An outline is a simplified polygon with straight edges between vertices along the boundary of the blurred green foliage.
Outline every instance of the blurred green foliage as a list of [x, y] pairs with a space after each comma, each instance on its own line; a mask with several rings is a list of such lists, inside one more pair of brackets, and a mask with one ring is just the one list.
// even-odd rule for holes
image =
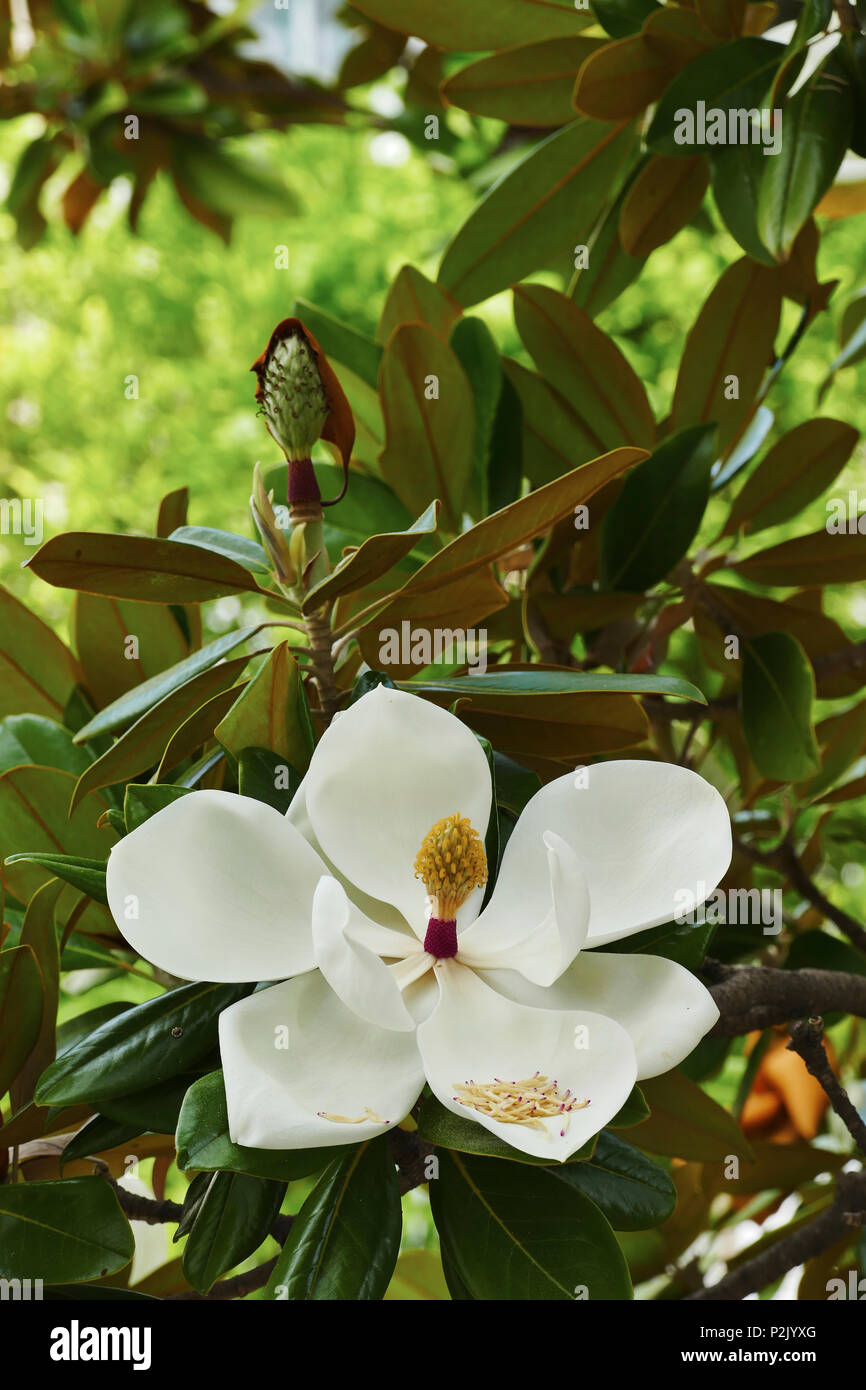
[[[251, 141], [302, 192], [302, 213], [282, 219], [239, 217], [229, 248], [183, 213], [167, 180], [160, 179], [143, 212], [138, 238], [130, 235], [124, 215], [130, 185], [120, 180], [94, 212], [78, 241], [53, 217], [44, 240], [27, 254], [15, 244], [13, 218], [0, 213], [2, 316], [0, 323], [0, 407], [4, 420], [0, 460], [2, 495], [45, 499], [45, 536], [67, 529], [144, 531], [152, 524], [161, 495], [188, 482], [193, 522], [247, 530], [246, 502], [255, 459], [273, 463], [273, 447], [255, 413], [249, 365], [298, 294], [363, 330], [374, 332], [389, 282], [407, 261], [433, 275], [444, 244], [474, 203], [475, 189], [437, 169], [398, 136], [306, 126]], [[704, 215], [701, 227], [686, 228], [650, 258], [639, 278], [598, 319], [614, 335], [645, 384], [653, 407], [661, 416], [669, 406], [684, 336], [712, 282], [739, 251], [725, 232], [709, 229]], [[816, 392], [836, 351], [834, 329], [862, 271], [859, 218], [826, 224], [818, 262], [821, 280], [839, 279], [830, 316], [818, 316], [771, 393], [776, 436], [816, 411]], [[70, 598], [19, 572], [31, 551], [16, 535], [0, 537], [0, 580], [62, 629]], [[862, 366], [839, 373], [819, 410], [866, 429]], [[512, 325], [509, 297], [502, 294], [481, 307], [504, 350], [528, 362]], [[0, 158], [7, 170], [36, 131], [33, 116], [7, 123], [0, 138]], [[863, 474], [857, 453], [835, 489], [842, 495]], [[49, 209], [66, 184], [62, 169], [47, 187]], [[796, 324], [796, 307], [787, 305], [782, 341]], [[127, 399], [127, 377], [138, 377], [138, 399]], [[825, 517], [819, 501], [805, 517], [820, 525]], [[277, 268], [280, 247], [288, 248], [288, 269]], [[853, 622], [866, 625], [866, 612], [850, 611]], [[555, 274], [536, 277], [558, 285]]]

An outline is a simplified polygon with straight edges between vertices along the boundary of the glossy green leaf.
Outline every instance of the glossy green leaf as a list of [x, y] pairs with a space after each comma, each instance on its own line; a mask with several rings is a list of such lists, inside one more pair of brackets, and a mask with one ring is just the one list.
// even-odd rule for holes
[[453, 1153], [440, 1153], [440, 1177], [430, 1185], [433, 1217], [461, 1282], [475, 1299], [569, 1301], [628, 1300], [632, 1295], [628, 1267], [607, 1220], [592, 1201], [549, 1171]]
[[295, 301], [292, 313], [301, 319], [314, 336], [329, 359], [348, 368], [373, 390], [377, 389], [382, 352], [381, 346], [352, 326], [342, 322], [305, 299], [300, 298]]
[[188, 794], [188, 788], [166, 784], [140, 784], [130, 783], [125, 790], [123, 813], [127, 832], [130, 832], [181, 796]]
[[6, 1092], [23, 1065], [38, 1039], [43, 1015], [43, 993], [42, 978], [35, 954], [28, 944], [0, 950], [0, 1096]]
[[489, 565], [521, 544], [539, 535], [573, 512], [576, 506], [587, 501], [605, 484], [620, 477], [645, 456], [645, 451], [631, 448], [619, 448], [587, 463], [486, 518], [469, 531], [459, 536], [424, 565], [411, 579], [405, 590], [420, 593], [440, 588], [444, 582], [462, 579], [484, 566]]
[[0, 716], [28, 713], [59, 721], [76, 683], [77, 675], [74, 659], [68, 649], [49, 627], [8, 591], [0, 587]]
[[221, 1275], [253, 1254], [266, 1238], [280, 1207], [285, 1191], [285, 1184], [235, 1172], [214, 1173], [199, 1207], [183, 1253], [183, 1272], [190, 1283], [201, 1293], [206, 1293]]
[[[28, 901], [37, 888], [54, 874], [33, 863], [20, 862], [3, 866], [3, 858], [23, 846], [29, 854], [40, 853], [67, 855], [86, 860], [104, 860], [117, 837], [114, 831], [98, 827], [97, 821], [110, 805], [98, 791], [69, 815], [69, 801], [76, 783], [73, 775], [57, 769], [27, 766], [11, 769], [0, 776], [0, 867], [5, 885], [22, 901]], [[78, 897], [70, 887], [64, 897], [64, 906], [70, 906]]]
[[752, 1157], [751, 1146], [733, 1116], [678, 1070], [672, 1070], [666, 1074], [641, 1082], [641, 1088], [651, 1109], [650, 1118], [633, 1128], [630, 1133], [631, 1142], [650, 1152], [688, 1160], [715, 1163], [725, 1161], [731, 1154], [747, 1161]]
[[518, 394], [505, 374], [496, 343], [487, 325], [478, 317], [468, 316], [460, 319], [455, 326], [450, 341], [470, 384], [474, 405], [474, 460], [469, 505], [474, 515], [483, 515], [509, 504], [519, 496], [522, 473], [522, 408]]
[[146, 1089], [174, 1077], [207, 1055], [216, 1046], [219, 1013], [251, 992], [251, 985], [192, 983], [171, 990], [112, 1019], [62, 1055], [44, 1073], [35, 1093], [39, 1104], [72, 1104], [79, 1101], [99, 1102]]
[[415, 266], [405, 265], [398, 273], [391, 284], [380, 319], [377, 332], [378, 341], [386, 344], [394, 331], [404, 323], [423, 323], [441, 337], [447, 340], [452, 325], [461, 313], [460, 305], [436, 283], [429, 280]]
[[236, 756], [245, 748], [252, 746], [266, 747], [283, 757], [291, 766], [305, 771], [314, 747], [315, 738], [300, 671], [286, 641], [274, 647], [258, 671], [214, 730], [215, 735], [222, 745]]
[[475, 304], [516, 282], [549, 259], [578, 244], [585, 243], [631, 154], [635, 137], [634, 129], [580, 119], [561, 129], [533, 149], [489, 191], [455, 235], [444, 254], [438, 280], [464, 305]]
[[190, 1070], [186, 1070], [156, 1085], [132, 1092], [101, 1099], [99, 1103], [100, 1110], [106, 1118], [116, 1123], [135, 1127], [139, 1133], [148, 1132], [171, 1135], [175, 1133], [182, 1104], [188, 1089], [202, 1074], [205, 1065], [201, 1064]]
[[42, 545], [28, 563], [34, 573], [53, 586], [142, 601], [182, 604], [246, 592], [260, 592], [249, 572], [234, 561], [195, 545], [138, 536], [72, 532], [51, 538]]
[[608, 34], [618, 39], [639, 31], [648, 16], [658, 11], [660, 7], [656, 0], [593, 0], [592, 8], [599, 22]]
[[783, 134], [779, 154], [766, 160], [768, 166], [762, 177], [758, 205], [757, 229], [762, 241], [777, 260], [786, 260], [798, 234], [833, 181], [847, 149], [851, 132], [852, 102], [850, 87], [832, 61], [819, 67], [810, 79], [785, 104], [783, 114]]
[[595, 693], [662, 694], [692, 700], [703, 704], [707, 701], [696, 686], [680, 678], [651, 674], [633, 674], [582, 672], [528, 668], [516, 671], [503, 670], [463, 677], [443, 677], [435, 680], [406, 684], [406, 689], [448, 694], [452, 699], [475, 695], [482, 702], [487, 695], [506, 696], [530, 696]]
[[424, 39], [427, 43], [449, 49], [468, 51], [482, 51], [493, 47], [502, 48], [532, 40], [572, 35], [593, 22], [591, 13], [576, 11], [570, 0], [476, 0], [470, 5], [463, 0], [438, 0], [435, 4], [419, 7], [414, 0], [359, 0], [353, 7], [388, 28]]
[[508, 379], [516, 391], [521, 407], [523, 471], [535, 488], [554, 481], [577, 465], [591, 461], [596, 451], [594, 437], [568, 401], [537, 373], [506, 357], [502, 363]]
[[621, 492], [603, 519], [600, 579], [604, 588], [635, 592], [651, 588], [669, 574], [688, 549], [698, 531], [710, 494], [710, 473], [715, 457], [715, 426], [700, 425], [671, 436], [626, 478]]
[[636, 1085], [620, 1110], [608, 1123], [608, 1129], [622, 1129], [631, 1128], [648, 1117], [650, 1112], [644, 1096], [639, 1086]]
[[226, 1099], [222, 1071], [215, 1071], [194, 1082], [187, 1092], [181, 1109], [177, 1130], [177, 1161], [179, 1169], [199, 1171], [228, 1170], [280, 1181], [290, 1181], [318, 1172], [326, 1165], [350, 1151], [342, 1147], [306, 1150], [259, 1150], [233, 1144], [229, 1135]]
[[117, 783], [129, 780], [159, 762], [172, 736], [188, 717], [214, 697], [232, 688], [248, 662], [249, 657], [242, 657], [210, 666], [164, 697], [121, 734], [115, 743], [83, 773], [76, 784], [71, 804], [73, 810], [90, 791]]
[[693, 425], [717, 422], [720, 451], [735, 440], [751, 414], [753, 403], [772, 359], [781, 310], [781, 285], [777, 272], [745, 258], [727, 267], [707, 298], [687, 338], [676, 383], [672, 414], [672, 429], [677, 430]]
[[696, 143], [699, 132], [695, 130], [695, 143], [677, 143], [676, 130], [684, 131], [684, 124], [678, 113], [688, 109], [694, 115], [699, 101], [704, 101], [707, 110], [720, 109], [726, 112], [762, 108], [764, 96], [785, 53], [784, 46], [763, 38], [746, 36], [698, 56], [674, 78], [659, 101], [647, 135], [648, 144], [654, 152], [669, 155], [691, 156], [706, 142]]
[[384, 575], [414, 550], [422, 538], [437, 531], [438, 505], [434, 500], [407, 530], [371, 536], [341, 561], [333, 572], [307, 592], [303, 604], [303, 611], [311, 612], [342, 595], [354, 592]]
[[74, 644], [83, 669], [84, 683], [96, 708], [101, 708], [119, 698], [146, 680], [151, 679], [188, 657], [190, 648], [174, 610], [165, 605], [154, 603], [143, 604], [132, 599], [119, 599], [78, 591], [73, 599], [72, 628]]
[[78, 888], [96, 901], [107, 904], [105, 882], [106, 860], [81, 859], [71, 856], [46, 853], [18, 853], [7, 857], [6, 863], [35, 863], [46, 869], [54, 876]]
[[772, 156], [765, 156], [759, 144], [711, 147], [708, 152], [712, 161], [712, 189], [717, 208], [728, 231], [751, 258], [766, 264], [774, 264], [773, 254], [763, 245], [758, 227], [758, 204], [762, 179]]
[[601, 1131], [593, 1155], [585, 1163], [553, 1167], [551, 1171], [562, 1181], [579, 1190], [599, 1208], [615, 1230], [643, 1230], [659, 1225], [671, 1215], [676, 1204], [676, 1189], [665, 1171], [633, 1146], [615, 1135]]
[[172, 531], [169, 539], [173, 541], [198, 546], [207, 551], [227, 558], [253, 573], [268, 574], [270, 569], [266, 553], [260, 544], [246, 537], [229, 532], [208, 527], [190, 526], [184, 525]]
[[262, 629], [262, 623], [235, 630], [216, 639], [169, 669], [142, 683], [101, 711], [76, 732], [75, 739], [77, 743], [87, 742], [103, 734], [113, 732], [131, 725], [160, 701], [203, 672], [220, 662], [235, 648], [258, 634]]
[[544, 127], [565, 125], [574, 119], [572, 96], [577, 73], [585, 59], [604, 45], [600, 39], [576, 37], [543, 40], [512, 48], [467, 64], [446, 80], [440, 91], [446, 102], [478, 115], [497, 118], [516, 125]]
[[285, 760], [269, 749], [249, 747], [244, 749], [237, 755], [238, 767], [238, 788], [241, 795], [248, 796], [272, 806], [282, 814], [286, 813], [302, 780], [302, 774], [296, 769], [286, 764]]
[[83, 1125], [74, 1136], [64, 1147], [59, 1157], [60, 1170], [70, 1163], [83, 1158], [88, 1158], [116, 1147], [138, 1137], [141, 1132], [138, 1125], [124, 1124], [98, 1114]]
[[840, 518], [834, 514], [828, 518], [828, 528], [803, 536], [799, 536], [748, 556], [731, 566], [735, 572], [758, 584], [812, 587], [825, 584], [855, 583], [866, 579], [866, 532], [852, 529], [858, 525], [856, 517]]
[[802, 422], [777, 442], [750, 476], [734, 502], [724, 533], [729, 534], [741, 528], [753, 532], [791, 520], [831, 485], [851, 455], [859, 437], [857, 431], [845, 422], [823, 417], [817, 417]]
[[568, 401], [592, 440], [595, 453], [602, 453], [623, 444], [651, 448], [655, 437], [655, 423], [643, 385], [613, 340], [595, 325], [585, 311], [559, 292], [540, 285], [521, 285], [514, 290], [515, 321], [522, 340], [544, 379]]
[[40, 715], [23, 714], [8, 716], [0, 722], [0, 774], [12, 767], [30, 764], [57, 768], [78, 775], [86, 769], [90, 760], [86, 752], [74, 745], [68, 729]]
[[266, 1289], [265, 1297], [295, 1301], [365, 1301], [382, 1299], [393, 1275], [399, 1251], [402, 1218], [396, 1172], [386, 1135], [377, 1140], [356, 1146], [349, 1154], [328, 1167], [298, 1213]]
[[33, 950], [41, 979], [42, 1015], [38, 1034], [23, 1064], [18, 1070], [10, 1088], [10, 1101], [13, 1114], [22, 1109], [31, 1101], [36, 1084], [43, 1070], [55, 1058], [57, 1047], [57, 1020], [60, 984], [60, 949], [62, 928], [55, 922], [58, 900], [62, 891], [62, 883], [51, 880], [35, 893], [25, 912], [18, 941], [19, 946]]
[[594, 230], [590, 242], [588, 263], [580, 268], [576, 266], [577, 273], [571, 297], [577, 305], [594, 318], [616, 299], [640, 273], [644, 261], [626, 253], [622, 245], [619, 228], [621, 211], [630, 188], [641, 167], [639, 162], [624, 184], [617, 198]]
[[379, 463], [383, 477], [406, 507], [415, 514], [422, 513], [436, 497], [442, 502], [442, 526], [451, 531], [459, 531], [463, 505], [471, 473], [473, 453], [473, 401], [468, 380], [451, 348], [431, 329], [422, 324], [410, 323], [397, 328], [387, 343], [382, 364], [380, 387], [386, 431], [386, 446]]
[[694, 971], [703, 964], [715, 927], [714, 923], [683, 923], [669, 922], [629, 936], [607, 945], [602, 949], [619, 954], [646, 953], [667, 958]]
[[37, 1278], [60, 1283], [97, 1279], [116, 1272], [129, 1262], [135, 1249], [132, 1231], [109, 1184], [96, 1176], [53, 1181], [19, 1183], [0, 1187], [0, 1274], [5, 1278]]
[[818, 770], [819, 758], [812, 722], [812, 707], [815, 691], [815, 683], [812, 669], [800, 643], [787, 632], [772, 632], [743, 642], [741, 705], [744, 732], [751, 756], [764, 776], [784, 782], [797, 781], [813, 776]]

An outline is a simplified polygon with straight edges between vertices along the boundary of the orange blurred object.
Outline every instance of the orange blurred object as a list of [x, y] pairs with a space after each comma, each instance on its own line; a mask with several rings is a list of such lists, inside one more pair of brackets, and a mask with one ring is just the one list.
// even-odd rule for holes
[[[787, 1050], [788, 1034], [782, 1031], [770, 1044], [762, 1059], [741, 1115], [741, 1125], [745, 1134], [778, 1143], [794, 1143], [798, 1138], [812, 1140], [820, 1129], [829, 1101], [819, 1082], [808, 1072], [802, 1059], [797, 1053]], [[833, 1073], [837, 1073], [837, 1059], [831, 1045], [826, 1041], [827, 1054]], [[747, 1052], [751, 1051], [761, 1036], [758, 1031], [747, 1037]]]

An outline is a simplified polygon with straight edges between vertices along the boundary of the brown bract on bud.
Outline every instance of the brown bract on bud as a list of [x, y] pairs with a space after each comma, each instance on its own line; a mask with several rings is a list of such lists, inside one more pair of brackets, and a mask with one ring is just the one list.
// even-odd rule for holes
[[288, 497], [290, 506], [321, 501], [310, 458], [313, 447], [319, 438], [335, 444], [340, 454], [344, 471], [344, 486], [338, 497], [322, 505], [338, 501], [345, 491], [355, 431], [351, 409], [335, 373], [314, 337], [298, 318], [286, 318], [275, 328], [264, 351], [252, 366], [257, 378], [256, 397], [270, 433], [283, 450], [289, 465]]

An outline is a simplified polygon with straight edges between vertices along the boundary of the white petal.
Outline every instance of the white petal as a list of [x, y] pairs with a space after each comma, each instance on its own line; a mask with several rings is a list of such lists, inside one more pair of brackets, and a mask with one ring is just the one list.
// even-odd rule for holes
[[403, 915], [392, 905], [362, 892], [358, 886], [343, 875], [328, 858], [315, 834], [306, 804], [306, 778], [301, 783], [286, 813], [287, 820], [315, 850], [327, 870], [343, 887], [351, 901], [370, 919], [386, 926], [396, 932], [403, 932], [407, 939], [407, 949], [417, 950], [417, 934], [410, 929]]
[[253, 799], [215, 790], [203, 790], [180, 797], [113, 846], [107, 868], [107, 890], [110, 909], [122, 933], [143, 958], [182, 978], [229, 982], [269, 980], [309, 970], [313, 965], [311, 914], [313, 892], [325, 868], [313, 849], [278, 811]]
[[540, 848], [522, 836], [512, 854], [509, 840], [494, 892], [486, 909], [459, 937], [459, 960], [470, 967], [516, 969], [537, 985], [548, 986], [567, 968], [584, 943], [590, 919], [590, 902], [586, 879], [574, 852], [558, 834], [549, 830], [542, 835]]
[[[364, 1141], [392, 1128], [407, 1115], [423, 1087], [423, 1073], [414, 1034], [379, 1029], [360, 1019], [337, 998], [318, 970], [251, 995], [221, 1013], [219, 1030], [232, 1142], [246, 1146], [269, 1149], [325, 1147]], [[359, 1123], [342, 1122], [365, 1116], [368, 1110], [375, 1118], [365, 1118]], [[342, 1116], [344, 1121], [328, 1119], [324, 1115]]]
[[405, 957], [404, 938], [371, 921], [352, 904], [340, 884], [333, 878], [323, 877], [317, 887], [313, 903], [312, 931], [316, 964], [336, 994], [358, 1017], [388, 1029], [414, 1031], [415, 1023], [405, 1006], [397, 982], [378, 952], [382, 950], [393, 956]]
[[486, 833], [491, 803], [491, 782], [486, 757], [477, 739], [456, 717], [417, 696], [379, 686], [334, 720], [317, 747], [305, 780], [306, 806], [316, 838], [339, 872], [367, 894], [395, 905], [419, 937], [424, 936], [426, 892], [414, 876], [414, 862], [426, 834], [439, 819], [456, 812], [469, 818], [482, 839]]
[[587, 879], [592, 910], [586, 947], [603, 944], [673, 919], [677, 914], [689, 912], [712, 892], [729, 866], [732, 850], [729, 814], [720, 793], [696, 773], [673, 764], [639, 760], [622, 760], [592, 765], [548, 783], [528, 802], [513, 832], [502, 861], [512, 854], [524, 860], [541, 853], [541, 838], [545, 830], [556, 831], [574, 851]]
[[[554, 1162], [563, 1161], [603, 1127], [620, 1109], [634, 1085], [636, 1074], [635, 1054], [627, 1032], [612, 1020], [594, 1012], [539, 1009], [510, 1002], [481, 981], [474, 972], [454, 961], [441, 961], [435, 966], [441, 989], [440, 1000], [429, 1019], [418, 1028], [418, 1041], [428, 1082], [441, 1103], [458, 1116], [479, 1123], [513, 1147]], [[456, 1101], [456, 1086], [470, 1082], [517, 1081], [538, 1073], [556, 1081], [559, 1089], [591, 1103], [583, 1109], [574, 1109], [567, 1118], [544, 1119], [542, 1129], [496, 1120]]]
[[716, 1022], [720, 1014], [710, 993], [692, 973], [674, 961], [647, 954], [621, 954], [584, 951], [549, 991], [533, 987], [512, 970], [485, 973], [485, 981], [512, 1000], [553, 1009], [592, 1009], [613, 1018], [627, 1030], [636, 1051], [638, 1081], [665, 1073], [685, 1059]]

